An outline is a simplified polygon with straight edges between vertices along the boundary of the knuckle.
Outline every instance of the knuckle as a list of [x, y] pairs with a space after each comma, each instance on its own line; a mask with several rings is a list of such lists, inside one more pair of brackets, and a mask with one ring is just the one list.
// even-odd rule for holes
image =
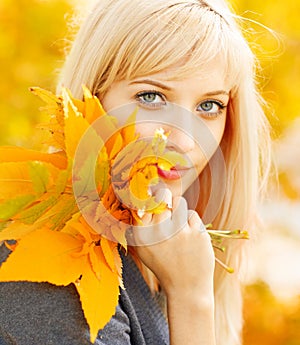
[[188, 211], [189, 219], [194, 218], [199, 218], [200, 219], [199, 215], [198, 214], [195, 210], [190, 210]]

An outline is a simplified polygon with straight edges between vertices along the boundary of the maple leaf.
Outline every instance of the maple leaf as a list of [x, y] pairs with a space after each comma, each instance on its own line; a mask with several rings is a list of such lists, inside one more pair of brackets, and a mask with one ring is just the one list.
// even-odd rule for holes
[[32, 203], [35, 199], [35, 195], [20, 195], [13, 198], [9, 199], [5, 201], [0, 204], [0, 222], [7, 221], [11, 219], [14, 215], [23, 209], [28, 205]]
[[85, 86], [83, 86], [83, 91], [84, 101], [78, 100], [79, 99], [74, 99], [70, 93], [70, 97], [72, 101], [79, 111], [87, 121], [91, 124], [102, 116], [106, 114], [106, 113], [101, 104], [99, 100], [96, 96], [92, 95], [88, 88]]
[[56, 285], [67, 285], [79, 278], [83, 268], [84, 262], [83, 258], [74, 258], [69, 254], [80, 250], [82, 243], [77, 239], [64, 233], [52, 231], [46, 228], [42, 228], [28, 234], [18, 241], [16, 250], [11, 253], [8, 260], [2, 264], [0, 272], [0, 281], [19, 281], [50, 282]]
[[135, 125], [136, 117], [138, 110], [138, 108], [136, 108], [129, 117], [128, 117], [124, 126], [121, 130], [121, 134], [123, 138], [124, 142], [124, 147], [128, 145], [129, 143], [134, 142], [137, 140], [139, 135], [136, 132]]
[[[57, 285], [74, 284], [80, 296], [83, 312], [89, 326], [91, 342], [95, 341], [99, 330], [104, 327], [114, 313], [118, 303], [119, 287], [123, 287], [122, 276], [122, 262], [119, 252], [120, 246], [127, 251], [126, 230], [134, 224], [142, 225], [139, 214], [146, 212], [157, 214], [164, 212], [167, 206], [165, 202], [157, 202], [151, 194], [151, 187], [159, 183], [158, 169], [169, 170], [177, 165], [185, 166], [186, 162], [183, 156], [175, 152], [167, 150], [167, 135], [160, 129], [156, 131], [152, 140], [139, 139], [135, 131], [135, 120], [137, 109], [130, 115], [122, 128], [118, 128], [117, 119], [106, 114], [98, 98], [85, 87], [83, 100], [75, 99], [67, 89], [63, 89], [62, 96], [57, 96], [48, 91], [38, 88], [31, 88], [32, 92], [46, 102], [44, 109], [50, 116], [50, 123], [40, 126], [49, 131], [49, 152], [56, 148], [58, 152], [48, 153], [14, 147], [0, 147], [0, 241], [15, 240], [17, 245], [7, 246], [13, 251], [0, 268], [0, 281], [20, 281], [47, 282]], [[222, 249], [222, 238], [246, 238], [247, 234], [241, 231], [208, 230], [215, 248]]]
[[75, 106], [66, 90], [63, 90], [63, 100], [65, 119], [64, 131], [65, 137], [65, 141], [66, 151], [67, 157], [73, 159], [75, 155], [75, 152], [80, 141], [83, 135], [90, 126], [88, 122], [78, 110]]
[[32, 182], [30, 178], [28, 166], [28, 162], [8, 162], [6, 163], [0, 163], [0, 201], [9, 199], [15, 196], [21, 190], [25, 194], [34, 194], [34, 190]]
[[[21, 281], [44, 282], [66, 286], [73, 282], [79, 294], [84, 313], [90, 328], [90, 339], [94, 342], [98, 332], [110, 319], [114, 313], [118, 301], [119, 289], [120, 267], [116, 268], [116, 263], [120, 261], [119, 253], [115, 249], [115, 244], [109, 244], [107, 239], [101, 246], [102, 238], [88, 227], [81, 218], [78, 222], [71, 221], [65, 226], [77, 231], [53, 231], [47, 228], [38, 229], [27, 234], [18, 241], [15, 249], [1, 266], [0, 273], [0, 281]], [[111, 264], [106, 264], [108, 259]]]
[[106, 150], [105, 146], [101, 151], [98, 157], [98, 160], [95, 171], [95, 181], [99, 195], [100, 199], [102, 197], [107, 190], [109, 185], [111, 181], [110, 174], [110, 164]]
[[30, 90], [33, 94], [37, 96], [47, 104], [41, 110], [45, 112], [50, 115], [50, 119], [49, 123], [41, 124], [37, 128], [43, 129], [49, 131], [50, 136], [48, 140], [46, 140], [47, 144], [60, 150], [65, 151], [64, 128], [64, 117], [62, 97], [55, 95], [51, 92], [38, 87], [31, 87]]
[[19, 162], [34, 161], [47, 162], [52, 164], [60, 169], [65, 169], [67, 166], [67, 159], [60, 153], [45, 153], [37, 151], [18, 147], [2, 146], [0, 149], [0, 163], [7, 162]]
[[104, 257], [99, 246], [96, 250], [98, 255], [101, 280], [96, 277], [90, 266], [86, 266], [81, 278], [76, 284], [76, 287], [79, 294], [85, 316], [88, 322], [90, 329], [90, 339], [93, 344], [96, 339], [99, 330], [103, 328], [110, 319], [115, 314], [115, 310], [118, 303], [119, 289], [119, 284], [118, 275], [110, 270], [105, 263]]

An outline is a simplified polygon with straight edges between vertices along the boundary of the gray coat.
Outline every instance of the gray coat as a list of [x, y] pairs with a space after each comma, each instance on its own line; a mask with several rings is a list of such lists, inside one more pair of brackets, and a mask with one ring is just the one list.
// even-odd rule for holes
[[[0, 345], [90, 345], [88, 327], [83, 314], [76, 289], [71, 285], [64, 287], [60, 287], [45, 283], [17, 282], [0, 283]], [[155, 297], [151, 293], [133, 260], [128, 256], [123, 256], [123, 274], [125, 290], [121, 290], [119, 301], [115, 314], [107, 325], [98, 334], [95, 345], [169, 345], [168, 327], [164, 316]], [[9, 252], [4, 246], [0, 246], [0, 265], [6, 258]]]

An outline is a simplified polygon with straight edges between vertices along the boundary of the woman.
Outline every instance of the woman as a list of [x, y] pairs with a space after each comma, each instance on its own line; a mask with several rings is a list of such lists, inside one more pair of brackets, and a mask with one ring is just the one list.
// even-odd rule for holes
[[[119, 305], [112, 319], [98, 335], [96, 344], [219, 344], [239, 344], [242, 325], [242, 303], [240, 283], [240, 269], [245, 258], [245, 246], [239, 241], [227, 242], [225, 254], [213, 251], [209, 235], [203, 230], [203, 224], [212, 222], [215, 229], [253, 229], [255, 218], [255, 207], [261, 182], [267, 172], [268, 130], [256, 88], [255, 75], [255, 59], [232, 14], [223, 0], [154, 0], [150, 2], [142, 0], [103, 0], [97, 2], [82, 24], [62, 71], [60, 84], [70, 89], [76, 98], [81, 98], [83, 83], [99, 98], [107, 112], [114, 111], [126, 105], [138, 105], [141, 111], [137, 121], [137, 131], [142, 138], [151, 136], [158, 127], [169, 133], [168, 139], [173, 150], [184, 154], [188, 159], [190, 171], [179, 171], [175, 177], [168, 171], [159, 171], [165, 188], [155, 192], [174, 206], [160, 215], [141, 214], [143, 224], [149, 226], [157, 236], [164, 232], [164, 220], [169, 219], [167, 240], [150, 241], [140, 233], [132, 233], [137, 246], [133, 248], [134, 260], [124, 256], [124, 289], [121, 293]], [[2, 344], [89, 344], [88, 332], [74, 292], [71, 288], [62, 288], [29, 283], [7, 283], [1, 285], [1, 294], [8, 296], [1, 307]], [[235, 268], [236, 274], [230, 275], [215, 263], [215, 256]], [[161, 307], [164, 303], [159, 300], [166, 296], [166, 323]], [[157, 294], [156, 283], [162, 292]], [[143, 264], [136, 266], [134, 261]], [[9, 308], [9, 302], [15, 305]]]

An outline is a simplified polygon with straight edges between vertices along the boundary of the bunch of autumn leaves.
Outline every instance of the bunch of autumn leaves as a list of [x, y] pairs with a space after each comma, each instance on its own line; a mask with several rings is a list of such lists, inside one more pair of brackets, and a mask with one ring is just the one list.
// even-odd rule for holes
[[[40, 97], [46, 104], [44, 109], [51, 115], [50, 123], [40, 126], [49, 131], [48, 152], [42, 152], [14, 147], [0, 147], [0, 241], [15, 240], [13, 245], [6, 244], [12, 252], [0, 268], [0, 281], [21, 281], [44, 282], [65, 286], [74, 283], [79, 294], [83, 311], [90, 328], [91, 342], [95, 341], [98, 331], [110, 320], [118, 303], [119, 288], [122, 284], [122, 266], [119, 250], [119, 244], [127, 250], [126, 229], [128, 225], [140, 222], [138, 211], [147, 209], [154, 213], [161, 213], [167, 206], [164, 202], [157, 202], [149, 193], [149, 185], [158, 182], [157, 167], [167, 170], [178, 163], [184, 164], [183, 158], [177, 154], [165, 152], [166, 140], [157, 132], [151, 142], [138, 140], [135, 130], [135, 112], [129, 116], [126, 125], [119, 129], [116, 118], [106, 114], [97, 98], [84, 87], [84, 101], [74, 99], [68, 90], [64, 90], [61, 97], [39, 88], [32, 88], [32, 92]], [[78, 145], [87, 136], [88, 148], [81, 144], [82, 152], [78, 154]], [[94, 125], [99, 119], [103, 122], [99, 130]], [[111, 179], [112, 171], [117, 179], [113, 186]], [[103, 130], [109, 134], [103, 141]], [[88, 215], [92, 215], [91, 223]]]
[[[120, 127], [116, 118], [105, 113], [98, 99], [84, 87], [84, 100], [74, 99], [68, 90], [64, 89], [61, 97], [39, 88], [32, 88], [32, 92], [40, 97], [46, 104], [44, 109], [50, 116], [50, 123], [40, 126], [49, 132], [48, 148], [46, 152], [37, 151], [15, 147], [0, 147], [0, 245], [3, 240], [12, 252], [0, 268], [0, 281], [19, 281], [48, 282], [56, 285], [65, 286], [73, 282], [79, 294], [83, 311], [90, 329], [90, 342], [95, 342], [99, 330], [103, 328], [115, 312], [118, 303], [119, 289], [122, 285], [122, 264], [119, 252], [119, 245], [127, 250], [126, 231], [132, 224], [141, 224], [140, 215], [146, 212], [161, 213], [168, 207], [166, 203], [157, 201], [149, 192], [150, 188], [159, 182], [158, 169], [168, 170], [177, 165], [185, 166], [186, 162], [182, 155], [166, 149], [167, 135], [158, 129], [151, 140], [139, 140], [135, 132], [136, 110], [129, 116], [125, 125]], [[247, 233], [236, 230], [207, 230], [211, 236], [213, 247], [223, 250], [222, 238], [247, 238]], [[11, 239], [14, 244], [8, 244]], [[228, 271], [232, 270], [225, 266]]]

